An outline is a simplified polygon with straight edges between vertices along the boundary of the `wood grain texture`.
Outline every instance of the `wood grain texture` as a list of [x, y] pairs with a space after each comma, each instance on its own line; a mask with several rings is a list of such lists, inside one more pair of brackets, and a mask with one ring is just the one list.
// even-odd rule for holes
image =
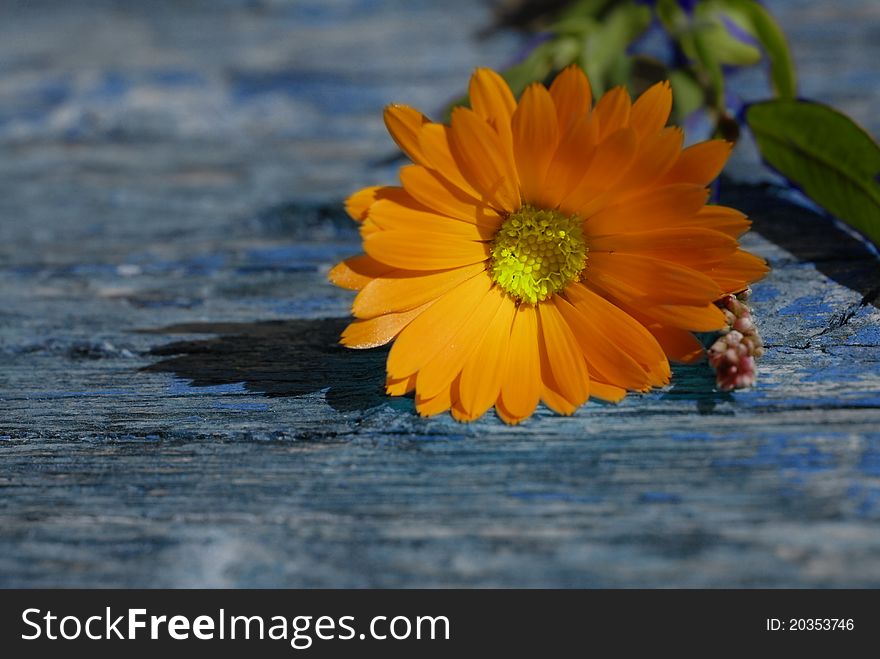
[[[542, 410], [520, 427], [508, 428], [491, 415], [467, 426], [445, 417], [419, 419], [409, 398], [387, 399], [382, 390], [385, 351], [346, 351], [335, 344], [353, 296], [326, 283], [325, 274], [336, 260], [358, 251], [358, 239], [338, 200], [359, 185], [394, 180], [393, 146], [381, 126], [381, 107], [393, 99], [431, 110], [457, 94], [474, 65], [503, 63], [517, 45], [512, 35], [477, 44], [468, 29], [486, 21], [476, 3], [324, 2], [237, 2], [32, 2], [3, 7], [0, 25], [0, 586], [880, 586], [880, 270], [876, 256], [829, 221], [765, 184], [745, 143], [731, 172], [753, 184], [722, 184], [722, 201], [745, 209], [756, 223], [746, 245], [772, 262], [774, 272], [755, 289], [755, 311], [768, 347], [756, 389], [732, 394], [715, 392], [707, 366], [676, 368], [672, 386], [613, 405], [590, 403], [569, 419]], [[836, 103], [876, 130], [878, 41], [869, 34], [874, 2], [770, 2], [792, 37], [806, 93]], [[759, 93], [760, 74], [748, 73], [739, 82], [743, 94]]]

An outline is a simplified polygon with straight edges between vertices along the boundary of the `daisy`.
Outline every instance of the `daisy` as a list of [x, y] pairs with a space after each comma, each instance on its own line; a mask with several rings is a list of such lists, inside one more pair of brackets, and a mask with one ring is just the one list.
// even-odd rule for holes
[[717, 139], [682, 149], [682, 130], [666, 126], [672, 102], [671, 88], [665, 81], [650, 88], [633, 103], [624, 88], [613, 88], [592, 107], [591, 89], [583, 70], [573, 66], [562, 71], [549, 87], [532, 83], [517, 101], [503, 79], [490, 69], [477, 69], [470, 82], [470, 108], [455, 108], [449, 125], [435, 123], [410, 106], [390, 105], [384, 113], [389, 133], [413, 163], [400, 169], [400, 186], [367, 187], [347, 199], [347, 211], [359, 223], [365, 253], [338, 264], [328, 275], [337, 286], [359, 291], [353, 303], [354, 320], [341, 335], [344, 346], [370, 349], [393, 341], [387, 360], [387, 394], [397, 396], [415, 391], [415, 407], [422, 416], [450, 411], [457, 420], [474, 420], [492, 408], [508, 424], [530, 417], [540, 400], [560, 414], [571, 414], [591, 397], [617, 403], [630, 391], [646, 391], [670, 382], [670, 361], [692, 362], [704, 354], [695, 334], [726, 327], [725, 315], [712, 301], [743, 289], [769, 271], [764, 261], [740, 249], [736, 239], [750, 226], [745, 216], [734, 209], [706, 204], [709, 184], [720, 173], [732, 146]]

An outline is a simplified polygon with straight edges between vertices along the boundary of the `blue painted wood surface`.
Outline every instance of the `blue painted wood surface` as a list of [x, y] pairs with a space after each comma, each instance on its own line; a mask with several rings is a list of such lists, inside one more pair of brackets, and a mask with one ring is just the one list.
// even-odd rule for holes
[[[482, 6], [464, 1], [437, 3], [341, 0], [290, 3], [229, 1], [184, 3], [36, 2], [3, 4], [0, 28], [0, 586], [880, 586], [880, 273], [876, 256], [831, 223], [769, 187], [746, 142], [739, 147], [721, 198], [750, 212], [756, 223], [747, 246], [769, 259], [775, 271], [755, 289], [755, 308], [768, 348], [756, 389], [732, 394], [714, 392], [706, 366], [676, 368], [672, 386], [613, 405], [590, 403], [569, 419], [541, 410], [523, 426], [509, 429], [491, 415], [471, 425], [414, 416], [412, 401], [382, 396], [384, 351], [349, 352], [334, 345], [353, 296], [324, 282], [334, 261], [359, 250], [357, 236], [338, 204], [356, 186], [394, 180], [393, 147], [381, 124], [381, 107], [392, 100], [434, 110], [459, 93], [473, 66], [504, 64], [519, 44], [511, 34], [480, 43], [470, 37], [488, 18]], [[866, 0], [835, 2], [768, 2], [787, 28], [799, 63], [804, 94], [836, 103], [877, 133], [877, 4]], [[752, 99], [763, 94], [761, 71], [742, 74], [735, 88]]]

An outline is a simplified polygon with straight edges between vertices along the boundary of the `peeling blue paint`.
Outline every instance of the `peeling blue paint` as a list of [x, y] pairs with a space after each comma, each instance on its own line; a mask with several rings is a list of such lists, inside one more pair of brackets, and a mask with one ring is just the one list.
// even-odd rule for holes
[[149, 81], [159, 86], [170, 88], [177, 88], [200, 87], [206, 85], [206, 80], [204, 76], [196, 71], [181, 69], [159, 69], [147, 73]]
[[847, 497], [852, 500], [855, 506], [855, 511], [858, 516], [862, 518], [872, 518], [880, 516], [880, 487], [860, 485], [851, 485], [847, 490]]
[[352, 249], [346, 245], [341, 246], [337, 244], [318, 244], [298, 243], [250, 250], [246, 255], [246, 265], [241, 267], [253, 271], [258, 268], [265, 268], [288, 271], [303, 270], [308, 263], [308, 269], [314, 269], [314, 264], [325, 264], [350, 255]]
[[823, 325], [828, 315], [832, 314], [835, 310], [832, 306], [825, 302], [823, 298], [819, 296], [812, 295], [799, 297], [789, 304], [777, 310], [780, 315], [790, 315], [797, 316], [801, 322], [808, 326]]
[[674, 432], [670, 434], [670, 438], [674, 441], [693, 442], [703, 442], [718, 441], [722, 439], [731, 439], [730, 435], [720, 436], [704, 432]]
[[130, 390], [118, 389], [120, 390], [97, 390], [91, 391], [87, 390], [79, 391], [39, 391], [27, 394], [34, 399], [45, 398], [49, 399], [58, 398], [78, 398], [101, 397], [132, 396], [138, 396], [138, 391]]
[[548, 491], [542, 492], [520, 491], [513, 491], [507, 495], [518, 500], [537, 502], [551, 502], [556, 501], [569, 503], [592, 504], [602, 503], [603, 499], [601, 496], [579, 495], [561, 492], [556, 492]]
[[752, 292], [751, 301], [756, 304], [761, 304], [769, 302], [779, 297], [780, 293], [779, 289], [772, 285], [764, 283], [759, 283], [753, 287]]
[[[851, 345], [875, 346], [880, 345], [880, 325], [872, 323], [858, 329], [846, 339], [846, 344]], [[864, 311], [865, 315], [871, 312], [866, 308]], [[875, 365], [875, 372], [880, 371]]]
[[132, 81], [128, 76], [116, 71], [107, 71], [103, 75], [98, 83], [90, 90], [86, 94], [86, 98], [91, 101], [104, 102], [117, 101], [129, 93], [132, 87]]
[[676, 504], [681, 502], [681, 497], [675, 494], [663, 492], [643, 492], [639, 497], [639, 501], [646, 503], [665, 503]]
[[858, 464], [857, 469], [863, 473], [873, 476], [880, 477], [880, 450], [874, 450], [872, 451], [866, 451], [862, 456]]
[[712, 461], [712, 466], [719, 469], [736, 468], [760, 468], [773, 467], [783, 470], [793, 470], [803, 473], [808, 473], [825, 471], [835, 466], [833, 456], [800, 438], [787, 435], [770, 435], [763, 438], [756, 451], [752, 456], [731, 458], [717, 458]]
[[367, 81], [359, 80], [333, 73], [302, 70], [281, 70], [272, 72], [262, 71], [239, 71], [232, 75], [232, 92], [234, 101], [238, 103], [247, 103], [258, 97], [273, 94], [281, 95], [295, 99], [301, 98], [328, 115], [349, 115], [353, 113], [361, 113], [366, 114], [382, 108], [387, 102], [387, 98], [383, 97], [381, 89]]

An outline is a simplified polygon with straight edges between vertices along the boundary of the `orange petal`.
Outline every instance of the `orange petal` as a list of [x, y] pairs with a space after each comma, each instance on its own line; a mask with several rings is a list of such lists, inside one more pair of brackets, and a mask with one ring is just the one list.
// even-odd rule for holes
[[366, 320], [357, 320], [351, 323], [343, 332], [340, 342], [347, 347], [361, 349], [372, 348], [384, 345], [390, 341], [408, 325], [432, 305], [433, 301], [414, 309], [399, 313], [389, 314]]
[[381, 232], [381, 230], [368, 216], [361, 224], [359, 231], [363, 239], [364, 239], [373, 234]]
[[652, 86], [641, 95], [633, 104], [630, 117], [630, 124], [639, 135], [640, 140], [645, 140], [648, 136], [661, 130], [667, 123], [672, 107], [672, 93], [670, 83], [665, 80]]
[[453, 185], [474, 199], [482, 200], [482, 196], [467, 179], [452, 154], [451, 139], [451, 131], [449, 127], [441, 124], [425, 124], [419, 134], [419, 142], [426, 161], [425, 165], [434, 170]]
[[705, 353], [702, 343], [689, 331], [658, 325], [649, 325], [648, 329], [658, 341], [669, 359], [681, 363], [693, 363], [700, 360]]
[[460, 403], [468, 413], [479, 417], [491, 407], [499, 397], [502, 380], [505, 374], [513, 317], [517, 308], [511, 299], [505, 296], [495, 316], [491, 321], [482, 341], [470, 355], [462, 368], [460, 387]]
[[506, 81], [498, 74], [490, 69], [484, 68], [478, 68], [471, 78], [469, 90], [469, 96], [472, 109], [491, 126], [493, 127], [498, 135], [504, 150], [504, 154], [507, 159], [512, 158], [512, 142], [511, 119], [516, 107], [516, 101]]
[[480, 263], [464, 267], [435, 272], [397, 270], [374, 279], [362, 289], [355, 299], [352, 309], [354, 315], [360, 318], [368, 318], [391, 312], [404, 311], [421, 305], [440, 296], [466, 280], [485, 270], [485, 266]]
[[722, 288], [725, 293], [735, 293], [747, 288], [750, 284], [761, 279], [769, 272], [770, 268], [764, 260], [743, 250], [737, 250], [735, 253], [706, 273]]
[[453, 402], [451, 409], [452, 416], [456, 421], [463, 422], [470, 422], [475, 420], [481, 415], [475, 415], [464, 408], [460, 400], [457, 400]]
[[460, 328], [470, 317], [484, 300], [492, 283], [490, 277], [479, 274], [464, 282], [432, 303], [427, 312], [419, 317], [402, 332], [392, 347], [387, 362], [387, 371], [389, 376], [395, 378], [407, 377], [416, 372], [442, 349], [447, 346]]
[[615, 337], [615, 342], [643, 367], [651, 378], [651, 385], [660, 386], [668, 383], [671, 373], [670, 367], [661, 347], [644, 326], [615, 304], [599, 295], [582, 284], [572, 284], [565, 289], [565, 297], [584, 315], [591, 319], [605, 335]]
[[590, 378], [583, 355], [571, 331], [555, 305], [549, 301], [538, 305], [539, 326], [553, 378], [559, 389], [555, 390], [576, 407], [586, 402], [589, 396]]
[[527, 87], [520, 100], [512, 119], [513, 147], [523, 198], [526, 202], [537, 203], [546, 172], [555, 151], [559, 137], [556, 109], [552, 98], [546, 88], [540, 83], [533, 83]]
[[370, 206], [376, 199], [376, 193], [381, 189], [381, 186], [370, 186], [362, 189], [348, 197], [345, 202], [345, 208], [350, 217], [356, 221], [363, 221], [366, 217]]
[[538, 348], [539, 339], [536, 308], [532, 305], [522, 304], [517, 307], [512, 324], [506, 371], [501, 386], [501, 403], [509, 418], [518, 419], [526, 418], [532, 414], [539, 401], [541, 389], [541, 375]]
[[456, 383], [452, 383], [435, 396], [428, 398], [423, 397], [416, 393], [415, 399], [416, 409], [421, 416], [432, 416], [446, 411], [450, 409], [454, 401], [453, 394], [456, 388]]
[[746, 232], [751, 225], [751, 221], [742, 213], [732, 208], [722, 206], [710, 205], [703, 208], [699, 211], [694, 219], [706, 228], [725, 233], [735, 238]]
[[498, 125], [505, 123], [509, 125], [516, 106], [516, 101], [507, 83], [499, 74], [488, 68], [478, 68], [470, 79], [469, 94], [472, 109], [482, 118]]
[[605, 93], [599, 100], [594, 111], [599, 121], [599, 139], [603, 140], [619, 129], [628, 126], [632, 104], [629, 94], [624, 87], [618, 86]]
[[333, 267], [328, 273], [328, 279], [337, 286], [351, 290], [360, 290], [375, 278], [387, 273], [393, 268], [379, 262], [366, 255], [359, 255], [345, 260]]
[[405, 105], [394, 104], [386, 107], [384, 113], [384, 120], [387, 128], [393, 139], [408, 157], [415, 162], [420, 163], [425, 162], [419, 140], [419, 133], [422, 126], [431, 121], [418, 111]]
[[650, 388], [651, 380], [644, 369], [617, 343], [615, 334], [606, 335], [595, 322], [560, 296], [554, 296], [554, 302], [571, 330], [587, 363], [591, 376], [598, 377], [607, 382], [632, 390], [645, 390]]
[[466, 179], [481, 193], [481, 197], [497, 209], [511, 212], [520, 207], [519, 191], [516, 184], [516, 176], [498, 136], [489, 125], [474, 112], [468, 108], [458, 107], [452, 111], [451, 126], [451, 143], [452, 153]]
[[[531, 409], [528, 414], [522, 416], [511, 413], [505, 406], [502, 399], [498, 399], [495, 405], [496, 415], [505, 423], [511, 425], [515, 425], [519, 423], [530, 416], [534, 408]], [[536, 405], [537, 403], [537, 397], [536, 399]]]
[[492, 319], [504, 300], [504, 295], [499, 288], [493, 287], [483, 299], [479, 306], [460, 327], [448, 342], [437, 350], [430, 360], [425, 363], [419, 371], [417, 382], [417, 390], [420, 395], [426, 397], [434, 396], [460, 374], [468, 358], [480, 343]]
[[557, 75], [550, 86], [549, 93], [553, 100], [556, 109], [559, 128], [563, 132], [572, 124], [590, 110], [592, 99], [590, 84], [583, 70], [576, 65], [570, 65]]
[[578, 406], [567, 400], [560, 392], [561, 388], [556, 381], [552, 371], [546, 345], [539, 329], [539, 338], [538, 347], [540, 367], [541, 384], [540, 395], [541, 400], [552, 410], [563, 415], [570, 415], [574, 413]]
[[670, 360], [681, 363], [694, 363], [703, 357], [705, 353], [704, 347], [692, 332], [675, 327], [667, 326], [633, 308], [624, 306], [624, 310], [648, 329], [651, 334], [655, 337], [665, 353]]
[[[545, 404], [549, 408], [558, 414], [569, 416], [576, 411], [578, 406], [571, 403], [554, 389], [558, 386], [553, 382], [552, 375], [545, 382], [542, 388], [541, 395], [541, 399]], [[549, 366], [542, 370], [542, 378], [544, 378]], [[542, 365], [545, 363], [542, 358]]]
[[579, 214], [583, 217], [589, 217], [595, 210], [597, 203], [616, 181], [624, 175], [637, 153], [638, 140], [635, 132], [630, 128], [622, 128], [600, 143], [581, 180], [567, 197], [560, 203], [560, 208], [563, 212]]
[[583, 276], [586, 280], [625, 302], [659, 298], [672, 304], [702, 304], [716, 299], [724, 293], [718, 284], [706, 275], [680, 264], [634, 254], [600, 252], [588, 255], [587, 266]]
[[402, 396], [414, 390], [416, 381], [416, 375], [414, 374], [408, 377], [400, 379], [386, 378], [386, 394], [392, 396]]
[[373, 203], [381, 199], [387, 199], [398, 200], [406, 197], [406, 193], [402, 188], [395, 186], [373, 186], [364, 188], [350, 196], [345, 203], [345, 207], [348, 214], [355, 220], [362, 223], [367, 217], [369, 209]]
[[503, 219], [496, 211], [466, 194], [434, 171], [417, 165], [411, 165], [402, 168], [400, 172], [401, 181], [406, 191], [420, 203], [436, 212], [463, 222], [468, 222], [495, 232]]
[[624, 202], [606, 207], [589, 216], [585, 224], [585, 233], [591, 238], [602, 235], [646, 231], [678, 225], [682, 219], [694, 216], [703, 206], [709, 194], [705, 187], [687, 184], [677, 184], [654, 189], [636, 197], [631, 197]]
[[710, 140], [690, 146], [682, 151], [676, 163], [665, 175], [663, 179], [663, 183], [691, 183], [706, 186], [718, 176], [726, 163], [734, 144], [721, 140]]
[[570, 195], [577, 185], [583, 179], [596, 152], [597, 124], [591, 114], [584, 114], [574, 121], [560, 140], [550, 164], [538, 197], [536, 201], [539, 207], [554, 208]]
[[681, 129], [677, 127], [669, 127], [645, 137], [639, 145], [639, 151], [625, 175], [613, 185], [613, 192], [620, 194], [630, 194], [639, 191], [655, 182], [674, 165], [680, 154], [684, 138]]
[[623, 388], [605, 383], [592, 379], [590, 392], [591, 397], [600, 399], [607, 402], [616, 403], [620, 402], [626, 395], [627, 391]]
[[381, 231], [367, 236], [364, 240], [364, 248], [368, 255], [383, 263], [399, 268], [415, 270], [439, 270], [469, 265], [486, 260], [489, 255], [489, 246], [485, 243], [466, 240], [445, 234], [414, 231]]
[[733, 254], [737, 247], [736, 240], [727, 234], [702, 228], [673, 228], [653, 231], [633, 232], [592, 237], [589, 242], [589, 254], [618, 252], [643, 255], [667, 261], [689, 264], [718, 262]]
[[641, 314], [656, 321], [665, 326], [697, 332], [706, 332], [715, 331], [722, 328], [726, 325], [725, 317], [719, 308], [713, 304], [709, 303], [701, 306], [677, 305], [666, 304], [658, 305], [646, 305], [639, 307]]
[[382, 229], [388, 231], [423, 231], [453, 236], [465, 240], [480, 241], [493, 239], [495, 231], [488, 227], [482, 227], [476, 224], [464, 222], [436, 213], [412, 199], [408, 199], [405, 203], [388, 200], [379, 200], [372, 205], [369, 212], [369, 218]]

